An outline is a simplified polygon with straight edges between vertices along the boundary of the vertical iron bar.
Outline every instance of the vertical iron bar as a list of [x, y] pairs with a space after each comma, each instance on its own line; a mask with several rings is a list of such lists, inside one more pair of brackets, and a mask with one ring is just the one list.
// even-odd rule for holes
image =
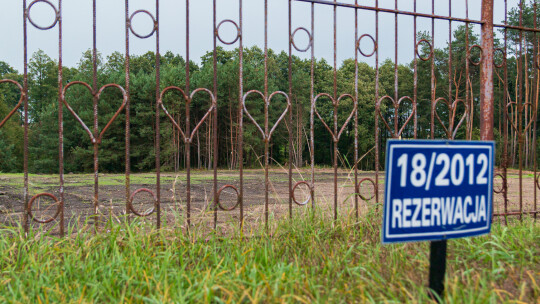
[[314, 112], [315, 108], [314, 99], [314, 72], [315, 56], [314, 58], [315, 36], [314, 10], [314, 3], [311, 3], [311, 28], [312, 44], [310, 49], [311, 51], [311, 57], [310, 61], [311, 65], [310, 84], [310, 137], [311, 177], [311, 190], [310, 188], [311, 195], [312, 211], [316, 210], [315, 209], [315, 200], [314, 193], [315, 195], [315, 190], [314, 163], [315, 160], [314, 155]]
[[[354, 95], [356, 106], [356, 110], [354, 116], [354, 187], [355, 191], [354, 200], [355, 217], [358, 221], [359, 214], [358, 197], [359, 192], [358, 181], [358, 96], [358, 50], [359, 46], [358, 37], [358, 9], [355, 9], [355, 50], [355, 76], [354, 91]], [[358, 5], [358, 0], [355, 0], [355, 4]]]
[[[399, 116], [397, 103], [399, 99], [399, 88], [398, 83], [399, 79], [398, 74], [398, 15], [399, 14], [395, 13], [395, 32], [394, 39], [395, 45], [394, 76], [394, 107], [395, 112], [394, 119], [394, 133], [398, 137], [399, 123]], [[399, 1], [395, 0], [395, 10], [398, 11], [398, 2]], [[401, 139], [401, 134], [399, 136]]]
[[[379, 175], [380, 163], [379, 154], [380, 150], [379, 135], [379, 116], [377, 112], [381, 109], [379, 107], [378, 109], [379, 99], [379, 48], [377, 47], [375, 54], [375, 103], [376, 107], [375, 112], [375, 202], [378, 210], [379, 194], [378, 188], [379, 184]], [[378, 46], [379, 44], [379, 12], [378, 9], [375, 13], [375, 40]], [[377, 9], [379, 6], [379, 0], [374, 1]]]
[[95, 232], [97, 232], [99, 227], [99, 179], [98, 174], [99, 174], [98, 143], [99, 131], [98, 122], [98, 118], [97, 75], [97, 50], [96, 43], [97, 45], [96, 24], [96, 13], [95, 2], [94, 0], [93, 13], [93, 33], [92, 56], [92, 88], [93, 110], [93, 147], [94, 157], [93, 161], [94, 167], [94, 222]]
[[[503, 157], [503, 187], [504, 211], [505, 215], [504, 217], [504, 221], [506, 225], [508, 224], [507, 220], [508, 206], [508, 186], [507, 179], [508, 157], [508, 122], [509, 118], [508, 113], [508, 103], [510, 102], [508, 92], [509, 92], [508, 79], [508, 75], [507, 54], [508, 50], [507, 35], [508, 30], [506, 26], [504, 29], [504, 102], [504, 121], [503, 125], [504, 129], [503, 138], [504, 136]], [[505, 25], [508, 25], [508, 17], [507, 0], [505, 0]]]
[[268, 194], [269, 190], [269, 172], [268, 174], [269, 166], [269, 125], [268, 118], [269, 114], [268, 110], [269, 106], [268, 91], [268, 31], [268, 0], [265, 0], [264, 3], [264, 99], [265, 105], [264, 109], [265, 125], [265, 140], [264, 138], [265, 144], [265, 192], [265, 227], [267, 231], [269, 227], [268, 223], [269, 209], [269, 198]]
[[[184, 140], [185, 145], [186, 169], [186, 195], [187, 209], [186, 207], [187, 230], [189, 231], [191, 224], [191, 152], [191, 146], [190, 109], [189, 105], [192, 103], [186, 99], [185, 112], [185, 119], [186, 123], [185, 128], [185, 134], [186, 138]], [[189, 56], [189, 0], [186, 0], [186, 57], [185, 74], [186, 78], [185, 89], [185, 94], [190, 97], [190, 85]]]
[[129, 19], [129, 0], [125, 0], [125, 20], [126, 24], [125, 31], [125, 61], [124, 65], [125, 73], [125, 89], [127, 100], [125, 107], [125, 174], [126, 214], [129, 221], [129, 214], [131, 213], [130, 188], [130, 71], [129, 38], [129, 29], [128, 25]]
[[[293, 139], [292, 135], [293, 133], [293, 128], [292, 123], [293, 119], [292, 102], [293, 97], [292, 92], [292, 45], [291, 41], [292, 37], [292, 30], [291, 1], [293, 0], [288, 0], [288, 32], [289, 42], [288, 49], [289, 53], [288, 64], [288, 84], [289, 86], [288, 95], [291, 100], [291, 106], [289, 109], [288, 121], [287, 123], [289, 127], [289, 165], [288, 169], [289, 181], [288, 188], [289, 186], [289, 216], [291, 220], [293, 216], [292, 211], [292, 159], [292, 151], [293, 147], [292, 143]], [[297, 153], [302, 153], [300, 145], [299, 144]], [[296, 100], [298, 98], [293, 98]]]
[[160, 167], [160, 112], [159, 105], [158, 101], [160, 96], [160, 61], [159, 38], [159, 0], [156, 0], [156, 24], [154, 25], [156, 28], [155, 32], [156, 36], [156, 52], [155, 56], [156, 74], [155, 78], [156, 84], [156, 90], [155, 88], [156, 96], [156, 141], [155, 146], [156, 152], [156, 192], [157, 204], [156, 208], [157, 226], [158, 230], [161, 226], [161, 209], [160, 207], [161, 203], [160, 174], [161, 176]]
[[240, 191], [239, 195], [240, 207], [240, 225], [241, 231], [243, 234], [244, 217], [243, 180], [243, 104], [242, 100], [243, 96], [243, 53], [243, 0], [239, 0], [239, 25], [240, 29], [239, 48], [239, 106], [238, 110], [239, 115], [238, 119], [239, 121], [238, 152], [238, 156], [240, 176]]
[[[63, 126], [59, 109], [59, 171], [60, 193], [60, 235], [64, 237], [64, 195], [63, 152]], [[59, 50], [58, 73], [58, 95], [59, 107], [62, 108], [63, 75], [62, 52], [62, 0], [59, 0], [58, 12], [59, 40]], [[26, 181], [27, 183], [28, 165], [27, 155], [28, 143], [28, 113], [27, 111], [28, 101], [25, 104], [25, 148], [26, 152], [24, 168]]]
[[334, 179], [334, 220], [337, 220], [338, 214], [338, 198], [337, 200], [338, 190], [337, 183], [338, 183], [337, 179], [338, 169], [338, 159], [337, 155], [338, 151], [338, 140], [337, 135], [338, 131], [337, 122], [338, 117], [337, 114], [338, 109], [337, 102], [338, 101], [334, 100], [334, 109], [333, 113], [334, 125], [333, 132], [334, 130], [333, 139], [333, 151]]
[[[517, 105], [516, 109], [518, 117], [517, 127], [518, 147], [519, 171], [519, 213], [520, 211], [519, 219], [522, 220], [523, 218], [523, 182], [522, 178], [523, 168], [523, 149], [525, 130], [522, 129], [523, 123], [523, 86], [524, 81], [528, 81], [528, 79], [523, 79], [524, 75], [522, 74], [523, 66], [523, 30], [519, 29], [519, 53], [517, 65], [518, 65], [518, 96]], [[520, 12], [519, 17], [519, 23], [520, 29], [523, 25], [523, 0], [519, 1], [519, 8]]]
[[[215, 68], [214, 73], [214, 93], [213, 91], [214, 99], [213, 120], [213, 194], [214, 200], [215, 216], [217, 216], [218, 205], [217, 186], [217, 177], [218, 155], [218, 129], [217, 100], [218, 96], [217, 91], [217, 71]], [[212, 123], [212, 119], [208, 120]]]
[[[465, 84], [465, 103], [468, 108], [467, 119], [466, 138], [471, 141], [472, 137], [471, 134], [472, 126], [472, 115], [474, 115], [472, 106], [473, 100], [469, 98], [469, 93], [470, 73], [469, 75], [470, 65], [467, 56], [465, 56], [465, 69], [466, 69], [465, 73], [466, 77]], [[469, 49], [469, 22], [467, 22], [466, 24], [465, 45], [465, 49], [467, 53]], [[466, 20], [469, 16], [468, 11], [468, 0], [465, 1], [466, 8]]]
[[[28, 90], [28, 71], [27, 26], [28, 13], [27, 11], [26, 0], [23, 0], [23, 42], [24, 48], [23, 52], [24, 62], [23, 89], [24, 101], [23, 110], [24, 116], [23, 155], [24, 186], [24, 190], [23, 198], [24, 202], [23, 225], [25, 234], [28, 235], [29, 229], [29, 215], [28, 198], [29, 194], [28, 183]], [[62, 105], [60, 101], [59, 106], [59, 114], [60, 138], [61, 136], [61, 113]]]
[[[448, 102], [451, 106], [453, 102], [452, 93], [452, 70], [453, 72], [452, 65], [452, 21], [450, 18], [449, 22], [448, 39], [448, 48], [449, 52], [448, 63]], [[448, 139], [453, 139], [452, 136], [453, 132], [452, 113], [448, 113], [449, 118], [448, 133]], [[451, 0], [447, 3], [449, 3], [449, 17], [452, 18], [452, 4]]]
[[[217, 48], [216, 50], [217, 44], [216, 37], [217, 33], [216, 12], [216, 0], [213, 0], [213, 34], [214, 32], [213, 39], [213, 95], [217, 100]], [[217, 227], [217, 213], [218, 209], [217, 202], [217, 196], [214, 190], [214, 231]], [[214, 175], [214, 189], [215, 191], [216, 178]]]
[[[416, 54], [417, 42], [417, 18], [418, 17], [414, 16], [414, 45], [413, 52], [414, 64], [413, 87], [413, 101], [416, 106], [418, 102], [417, 97], [418, 70], [418, 65], [417, 61], [418, 59]], [[414, 118], [414, 137], [416, 140], [417, 136], [418, 122], [417, 117], [418, 115], [416, 110], [415, 109]], [[413, 0], [414, 11], [416, 14], [417, 6], [416, 0]]]
[[[337, 185], [338, 165], [338, 159], [337, 155], [338, 151], [338, 143], [337, 136], [338, 132], [337, 119], [337, 110], [338, 112], [337, 103], [337, 7], [335, 4], [333, 7], [333, 73], [333, 85], [334, 121], [334, 136], [333, 154], [334, 176], [334, 220], [337, 220], [338, 212], [338, 189]], [[337, 3], [337, 0], [334, 0], [334, 3]]]
[[[534, 201], [533, 210], [535, 211], [534, 216], [536, 222], [538, 212], [537, 207], [537, 187], [536, 183], [537, 171], [537, 133], [538, 111], [538, 84], [539, 70], [540, 66], [538, 63], [538, 37], [537, 32], [534, 32], [534, 54], [533, 58], [534, 62], [533, 67], [535, 71], [534, 76], [535, 81], [536, 79], [536, 84], [535, 88], [536, 90], [534, 104], [531, 99], [531, 104], [533, 104], [533, 113], [531, 119], [534, 119], [533, 126], [533, 152], [532, 150], [534, 175], [533, 185], [534, 191], [533, 195]], [[534, 0], [533, 8], [534, 12], [534, 29], [537, 29], [537, 0]]]
[[[431, 139], [435, 139], [435, 114], [436, 108], [435, 110], [436, 90], [435, 65], [435, 53], [433, 52], [435, 48], [435, 43], [434, 39], [435, 35], [435, 19], [431, 17], [431, 42], [432, 46], [431, 65], [431, 104], [430, 102], [431, 108], [431, 114], [430, 127]], [[432, 0], [432, 15], [436, 14], [435, 13], [435, 0]]]

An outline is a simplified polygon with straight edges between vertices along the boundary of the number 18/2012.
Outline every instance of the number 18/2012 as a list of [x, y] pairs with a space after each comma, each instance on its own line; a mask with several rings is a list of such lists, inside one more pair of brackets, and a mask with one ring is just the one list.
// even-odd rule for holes
[[[422, 153], [415, 153], [410, 161], [411, 169], [409, 174], [408, 162], [409, 155], [406, 153], [400, 156], [397, 162], [397, 166], [401, 169], [400, 182], [400, 187], [406, 187], [408, 179], [413, 187], [424, 187], [429, 190], [431, 183], [431, 179], [436, 165], [439, 169], [434, 182], [434, 186], [450, 186], [450, 183], [455, 186], [459, 186], [466, 182], [470, 185], [480, 185], [487, 184], [488, 180], [487, 176], [488, 168], [488, 158], [486, 154], [478, 154], [475, 160], [475, 154], [470, 154], [465, 157], [459, 153], [454, 154], [451, 158], [448, 154], [432, 152], [429, 166], [427, 166], [426, 156]], [[480, 170], [475, 173], [475, 164], [480, 166]], [[466, 179], [466, 167], [468, 170], [468, 175]]]

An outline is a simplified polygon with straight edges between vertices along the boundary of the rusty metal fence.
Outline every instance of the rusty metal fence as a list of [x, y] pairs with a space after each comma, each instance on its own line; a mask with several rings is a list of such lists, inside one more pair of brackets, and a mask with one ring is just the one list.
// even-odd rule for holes
[[[270, 163], [269, 146], [274, 132], [280, 123], [291, 125], [295, 118], [292, 109], [292, 55], [304, 53], [311, 58], [309, 135], [310, 177], [294, 183], [292, 153], [293, 131], [289, 129], [288, 195], [288, 216], [293, 218], [293, 208], [315, 208], [317, 202], [314, 125], [318, 119], [331, 136], [333, 143], [333, 218], [338, 220], [341, 202], [338, 197], [338, 143], [347, 126], [354, 125], [353, 213], [358, 218], [361, 205], [375, 206], [380, 202], [383, 138], [405, 138], [404, 130], [410, 130], [408, 137], [417, 138], [419, 107], [430, 107], [429, 138], [436, 139], [435, 128], [443, 128], [447, 140], [453, 140], [460, 129], [468, 139], [473, 139], [473, 113], [480, 113], [480, 139], [494, 140], [494, 117], [498, 117], [501, 152], [496, 177], [499, 181], [494, 193], [500, 203], [492, 215], [506, 220], [511, 216], [532, 215], [535, 219], [539, 212], [537, 204], [540, 182], [535, 155], [532, 167], [533, 179], [524, 179], [523, 153], [525, 135], [532, 133], [532, 146], [536, 148], [539, 55], [536, 0], [533, 4], [534, 24], [533, 28], [522, 26], [524, 0], [519, 3], [520, 26], [508, 25], [508, 3], [504, 1], [505, 23], [493, 23], [494, 0], [482, 0], [480, 20], [469, 18], [469, 2], [465, 0], [465, 18], [452, 16], [452, 1], [448, 1], [448, 15], [435, 14], [435, 0], [431, 1], [431, 13], [417, 13], [417, 0], [412, 0], [414, 10], [400, 10], [396, 0], [394, 8], [380, 7], [378, 1], [371, 5], [322, 0], [288, 0], [288, 72], [289, 90], [270, 92], [268, 84], [268, 0], [260, 1], [264, 11], [264, 61], [264, 90], [244, 91], [243, 66], [244, 44], [244, 19], [243, 0], [238, 0], [239, 13], [230, 19], [218, 20], [219, 1], [213, 0], [213, 88], [193, 88], [190, 84], [190, 1], [186, 0], [185, 86], [170, 86], [162, 89], [160, 85], [160, 29], [168, 25], [160, 23], [160, 0], [155, 0], [155, 11], [140, 10], [130, 7], [129, 0], [125, 0], [125, 84], [111, 83], [99, 87], [97, 83], [96, 0], [93, 1], [92, 83], [77, 81], [64, 84], [62, 57], [63, 53], [62, 0], [23, 0], [23, 39], [24, 67], [22, 84], [9, 78], [0, 81], [16, 87], [20, 92], [20, 98], [16, 106], [0, 123], [1, 128], [15, 113], [20, 112], [24, 122], [24, 213], [22, 217], [24, 228], [27, 232], [32, 221], [39, 223], [57, 222], [60, 234], [65, 235], [65, 213], [66, 204], [64, 178], [63, 122], [65, 115], [72, 115], [86, 132], [93, 147], [94, 182], [93, 209], [97, 218], [100, 201], [99, 184], [99, 147], [112, 122], [123, 112], [125, 119], [125, 211], [130, 217], [155, 215], [155, 227], [162, 227], [162, 205], [160, 145], [160, 114], [165, 114], [179, 134], [185, 148], [186, 158], [185, 226], [192, 226], [191, 146], [195, 136], [204, 123], [212, 127], [213, 155], [218, 155], [217, 105], [218, 87], [218, 68], [217, 48], [221, 45], [231, 45], [239, 48], [238, 116], [239, 120], [238, 159], [243, 160], [243, 131], [245, 124], [254, 124], [264, 142], [264, 207], [261, 211], [267, 230], [270, 222]], [[58, 31], [58, 122], [59, 176], [57, 193], [29, 193], [28, 155], [29, 99], [27, 30], [29, 26], [45, 31]], [[155, 39], [155, 138], [148, 140], [155, 145], [156, 182], [154, 190], [143, 188], [132, 190], [130, 183], [130, 73], [130, 43], [134, 39]], [[374, 176], [363, 177], [359, 172], [358, 124], [359, 60], [374, 57], [375, 80], [374, 117], [375, 123]], [[448, 75], [452, 75], [453, 61], [452, 37], [455, 24], [466, 25], [465, 55], [465, 94], [461, 94], [450, 76], [446, 85], [447, 97], [437, 92], [435, 69], [436, 54], [434, 50], [435, 39], [448, 40]], [[315, 42], [316, 12], [321, 7], [333, 8], [333, 39], [326, 42], [333, 44], [333, 92], [318, 92], [314, 83]], [[354, 94], [342, 94], [338, 91], [337, 62], [338, 43], [337, 8], [347, 8], [354, 12], [354, 39], [348, 43], [354, 45], [355, 79]], [[214, 230], [222, 213], [238, 212], [238, 225], [244, 225], [245, 195], [243, 161], [238, 162], [238, 182], [227, 184], [219, 182], [218, 159], [213, 157], [212, 220]], [[384, 95], [380, 90], [380, 41], [388, 38], [379, 32], [382, 15], [394, 17], [395, 34], [391, 38], [394, 42], [394, 94]], [[402, 95], [399, 90], [398, 60], [400, 31], [412, 31], [414, 36], [413, 64], [414, 86], [412, 96]], [[87, 126], [71, 106], [66, 93], [75, 86], [83, 86], [92, 95], [93, 125]], [[121, 104], [106, 126], [98, 126], [98, 104], [103, 91], [118, 90], [122, 97]], [[428, 104], [418, 101], [418, 67], [422, 61], [430, 64], [431, 98]], [[31, 12], [36, 3], [43, 3], [53, 8], [55, 15], [53, 23], [43, 26], [33, 21]], [[190, 103], [196, 95], [205, 95], [211, 101], [203, 117], [197, 122], [190, 122]], [[163, 101], [164, 97], [172, 92], [185, 101], [184, 123], [171, 114]], [[33, 216], [33, 204], [41, 198], [53, 199], [56, 210], [48, 219]], [[296, 6], [301, 2], [310, 6], [310, 26], [293, 28]], [[264, 101], [264, 123], [260, 124], [249, 112], [246, 101], [254, 96]], [[133, 19], [137, 14], [145, 14], [153, 20], [152, 32], [142, 34], [134, 30]], [[276, 97], [286, 101], [287, 106], [275, 122], [270, 122], [269, 111]], [[152, 197], [154, 207], [144, 212], [137, 211], [133, 204], [136, 197], [143, 194]], [[512, 83], [508, 78], [507, 61], [511, 50], [517, 60], [519, 75]], [[363, 32], [364, 25], [358, 17], [359, 12], [371, 12], [374, 18], [374, 33]], [[518, 183], [509, 182], [509, 154], [517, 152]], [[349, 99], [353, 106], [344, 123], [339, 125], [337, 112], [341, 102]], [[332, 120], [327, 122], [316, 106], [322, 100], [330, 101], [333, 107]], [[431, 30], [425, 38], [419, 38], [417, 20], [431, 20]], [[469, 26], [481, 27], [481, 44], [469, 44]], [[232, 40], [226, 41], [220, 34], [220, 27], [226, 24], [233, 25], [237, 32]], [[524, 204], [524, 184], [533, 182], [533, 204]], [[437, 38], [435, 26], [439, 21], [447, 22], [448, 37]], [[220, 199], [224, 191], [236, 194], [235, 203], [228, 208]], [[517, 33], [519, 49], [508, 50], [508, 32]], [[525, 97], [520, 90], [512, 97], [508, 87], [513, 85], [521, 89], [529, 83], [534, 84]], [[535, 66], [531, 73], [522, 54], [532, 50]], [[294, 37], [302, 32], [308, 36], [308, 45], [298, 45]], [[494, 39], [499, 28], [502, 34], [503, 47], [495, 48]], [[480, 77], [479, 91], [473, 92], [470, 77]], [[308, 198], [300, 201], [295, 193], [301, 188], [309, 192]], [[413, 20], [402, 26], [401, 16], [408, 16]], [[494, 81], [500, 81], [502, 92], [495, 92]], [[510, 198], [510, 189], [520, 192], [517, 197]], [[479, 95], [480, 109], [473, 106]], [[93, 223], [98, 230], [100, 221], [94, 219]], [[393, 112], [390, 116], [384, 114], [382, 109]]]

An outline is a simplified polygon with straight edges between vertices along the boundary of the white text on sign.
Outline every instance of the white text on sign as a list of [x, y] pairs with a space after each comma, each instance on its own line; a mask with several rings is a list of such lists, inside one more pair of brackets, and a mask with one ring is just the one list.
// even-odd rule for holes
[[453, 186], [460, 186], [464, 181], [466, 176], [468, 176], [467, 181], [470, 186], [475, 184], [482, 185], [487, 184], [488, 180], [486, 175], [488, 170], [488, 159], [486, 153], [479, 154], [476, 158], [476, 164], [481, 165], [481, 169], [475, 173], [475, 154], [469, 154], [465, 159], [461, 153], [454, 154], [451, 159], [446, 153], [439, 153], [433, 152], [431, 156], [430, 164], [426, 172], [426, 167], [427, 161], [425, 155], [421, 153], [417, 153], [412, 156], [410, 177], [407, 175], [409, 170], [408, 165], [409, 154], [404, 153], [399, 158], [397, 164], [401, 170], [400, 187], [407, 187], [407, 180], [411, 181], [412, 186], [419, 187], [424, 187], [429, 190], [431, 183], [434, 166], [442, 166], [434, 181], [435, 186], [449, 186], [451, 181]]
[[393, 199], [392, 206], [392, 220], [391, 224], [392, 228], [428, 227], [433, 226], [467, 224], [480, 222], [487, 220], [486, 201], [486, 197], [482, 195], [473, 197], [469, 196], [461, 197], [445, 197]]

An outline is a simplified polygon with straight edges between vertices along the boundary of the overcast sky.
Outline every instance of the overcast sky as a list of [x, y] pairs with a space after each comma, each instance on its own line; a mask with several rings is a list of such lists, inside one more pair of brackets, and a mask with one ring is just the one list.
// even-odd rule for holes
[[[63, 61], [65, 66], [76, 66], [83, 52], [92, 46], [92, 0], [62, 0], [63, 34]], [[22, 0], [0, 0], [1, 5], [0, 14], [0, 58], [22, 72], [23, 56]], [[104, 56], [116, 51], [125, 53], [124, 0], [97, 0], [97, 48]], [[161, 53], [168, 51], [184, 56], [186, 51], [185, 42], [185, 0], [160, 0], [160, 43]], [[190, 0], [190, 58], [199, 64], [201, 55], [212, 49], [212, 0]], [[288, 50], [288, 23], [287, 10], [288, 0], [269, 0], [268, 46], [277, 51]], [[326, 58], [331, 65], [333, 61], [333, 7], [317, 4], [315, 11], [315, 56]], [[244, 0], [244, 47], [253, 45], [264, 46], [264, 0]], [[338, 65], [345, 59], [354, 57], [354, 9], [338, 8], [337, 13], [337, 49]], [[54, 59], [58, 59], [58, 26], [47, 31], [38, 30], [28, 23], [28, 41], [29, 55], [41, 48]], [[398, 61], [402, 63], [409, 62], [413, 57], [413, 16], [400, 16], [398, 20]], [[381, 58], [394, 58], [394, 14], [381, 13], [379, 20], [379, 54]], [[302, 26], [310, 29], [310, 3], [293, 2], [293, 29]], [[238, 0], [217, 0], [217, 20], [231, 19], [238, 22]], [[31, 17], [39, 25], [46, 26], [54, 20], [53, 10], [45, 3], [37, 3], [31, 10]], [[155, 50], [155, 36], [142, 40], [130, 34], [131, 54], [140, 54]], [[370, 11], [359, 11], [359, 34], [375, 34], [375, 13]], [[448, 39], [448, 21], [435, 21], [435, 47], [444, 47]], [[134, 29], [143, 35], [151, 31], [151, 20], [141, 13], [134, 18]], [[130, 0], [130, 14], [139, 9], [146, 9], [155, 15], [155, 0]], [[465, 18], [465, 0], [452, 0], [452, 16]], [[469, 0], [469, 19], [480, 19], [481, 0]], [[449, 0], [436, 0], [435, 14], [449, 15]], [[495, 23], [504, 20], [504, 1], [495, 0]], [[220, 32], [225, 40], [231, 40], [236, 36], [233, 25], [225, 24]], [[431, 0], [417, 0], [417, 12], [432, 13]], [[431, 19], [418, 18], [418, 31], [431, 30]], [[413, 11], [413, 0], [399, 0], [399, 10]], [[299, 32], [297, 40], [299, 47], [307, 45], [307, 34]], [[394, 0], [379, 0], [380, 7], [394, 8]], [[372, 45], [367, 39], [361, 42], [367, 53], [371, 53]], [[374, 1], [359, 0], [361, 5], [374, 5]], [[360, 55], [360, 60], [373, 64], [374, 58], [364, 58]], [[310, 54], [294, 51], [295, 55], [305, 58]], [[238, 43], [230, 47], [217, 43], [227, 49], [236, 48]], [[517, 1], [509, 1], [509, 7], [515, 6]], [[354, 0], [340, 0], [345, 3], [354, 3]], [[454, 29], [461, 23], [453, 22]], [[57, 6], [59, 0], [50, 0]]]

